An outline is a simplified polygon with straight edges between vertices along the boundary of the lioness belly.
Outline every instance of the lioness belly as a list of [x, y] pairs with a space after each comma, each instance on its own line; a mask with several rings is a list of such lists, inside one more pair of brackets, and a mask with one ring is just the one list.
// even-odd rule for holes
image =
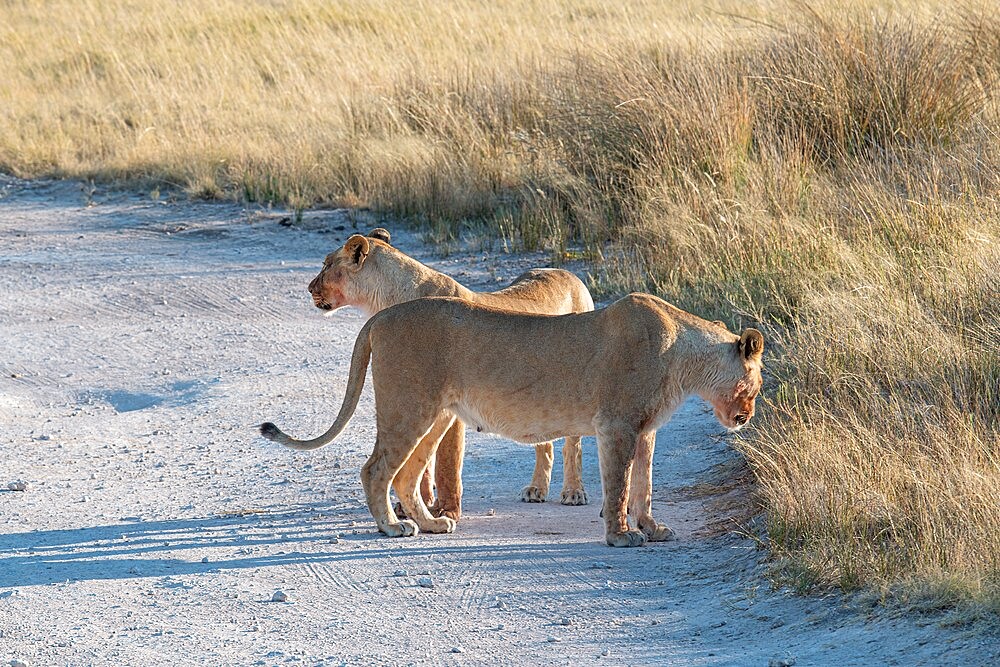
[[592, 434], [594, 429], [592, 422], [593, 416], [578, 406], [565, 405], [558, 402], [520, 401], [508, 397], [487, 399], [467, 396], [453, 402], [448, 409], [455, 414], [470, 428], [483, 432], [493, 433], [524, 444], [533, 444], [550, 441], [565, 436], [580, 436]]

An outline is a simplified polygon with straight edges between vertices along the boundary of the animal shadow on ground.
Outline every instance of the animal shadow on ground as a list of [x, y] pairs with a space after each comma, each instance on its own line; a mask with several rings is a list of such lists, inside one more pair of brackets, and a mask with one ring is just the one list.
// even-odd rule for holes
[[[479, 545], [439, 541], [386, 543], [386, 538], [367, 530], [360, 534], [353, 533], [357, 513], [326, 505], [307, 505], [273, 510], [263, 509], [208, 517], [145, 521], [133, 517], [116, 524], [71, 529], [15, 533], [0, 536], [0, 588], [51, 584], [73, 581], [130, 579], [146, 577], [181, 576], [229, 570], [309, 563], [327, 563], [405, 556], [419, 557], [440, 556], [455, 560], [507, 562], [517, 568], [538, 568], [555, 558], [571, 558], [591, 546], [596, 551], [601, 545], [571, 543], [528, 545]], [[330, 541], [337, 534], [341, 536], [338, 545]]]

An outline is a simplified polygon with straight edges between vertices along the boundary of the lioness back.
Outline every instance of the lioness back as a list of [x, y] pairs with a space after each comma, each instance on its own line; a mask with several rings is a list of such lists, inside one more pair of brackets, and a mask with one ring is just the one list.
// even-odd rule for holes
[[479, 293], [474, 301], [484, 305], [527, 313], [555, 315], [586, 312], [594, 310], [594, 302], [588, 290], [577, 275], [562, 269], [543, 268], [530, 270], [518, 276], [512, 284], [507, 287], [492, 293]]
[[[662, 318], [662, 309], [670, 306], [658, 299], [657, 307], [644, 296], [629, 296], [603, 310], [572, 315], [542, 316], [481, 306], [459, 299], [443, 298], [421, 299], [382, 311], [371, 328], [373, 379], [384, 369], [397, 380], [402, 375], [475, 427], [529, 443], [540, 442], [564, 435], [585, 435], [593, 433], [592, 419], [602, 404], [615, 401], [614, 392], [655, 393], [663, 373], [656, 359], [675, 341], [676, 328], [671, 320]], [[535, 414], [540, 419], [513, 426], [518, 414]], [[607, 377], [623, 376], [630, 386], [608, 386]], [[414, 323], [419, 323], [419, 335], [413, 333]]]

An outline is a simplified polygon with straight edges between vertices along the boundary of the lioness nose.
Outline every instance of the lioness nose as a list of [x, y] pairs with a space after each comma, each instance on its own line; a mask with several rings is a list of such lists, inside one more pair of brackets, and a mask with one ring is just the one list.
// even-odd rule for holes
[[734, 420], [738, 425], [742, 425], [746, 423], [749, 418], [747, 414], [743, 413], [739, 413], [734, 416]]

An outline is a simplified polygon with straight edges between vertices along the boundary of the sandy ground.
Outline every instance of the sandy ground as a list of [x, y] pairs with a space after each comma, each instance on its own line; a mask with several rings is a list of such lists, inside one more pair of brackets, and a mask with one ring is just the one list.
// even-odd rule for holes
[[[657, 436], [654, 511], [680, 534], [679, 541], [626, 551], [603, 546], [596, 450], [585, 440], [584, 473], [592, 504], [580, 507], [518, 502], [534, 463], [531, 449], [470, 433], [465, 472], [466, 514], [454, 535], [391, 539], [378, 536], [362, 499], [358, 473], [375, 437], [371, 389], [340, 440], [316, 452], [296, 453], [258, 438], [252, 426], [268, 418], [301, 437], [325, 430], [340, 405], [352, 342], [363, 321], [354, 311], [323, 319], [304, 290], [326, 253], [368, 222], [343, 211], [310, 214], [300, 223], [273, 212], [222, 204], [156, 202], [130, 194], [95, 192], [79, 183], [30, 183], [2, 177], [0, 188], [0, 487], [23, 480], [28, 490], [0, 492], [0, 660], [36, 665], [601, 664], [714, 665], [990, 665], [999, 659], [996, 642], [967, 629], [942, 627], [940, 619], [861, 609], [837, 597], [805, 598], [771, 588], [765, 575], [765, 552], [735, 535], [706, 535], [701, 529], [714, 517], [703, 501], [678, 495], [677, 489], [706, 480], [736, 459], [704, 404], [690, 401]], [[393, 229], [396, 245], [479, 289], [493, 287], [546, 258], [466, 249], [443, 258], [401, 229]], [[562, 474], [557, 467], [551, 496], [557, 498]], [[270, 601], [280, 588], [288, 601]]]

